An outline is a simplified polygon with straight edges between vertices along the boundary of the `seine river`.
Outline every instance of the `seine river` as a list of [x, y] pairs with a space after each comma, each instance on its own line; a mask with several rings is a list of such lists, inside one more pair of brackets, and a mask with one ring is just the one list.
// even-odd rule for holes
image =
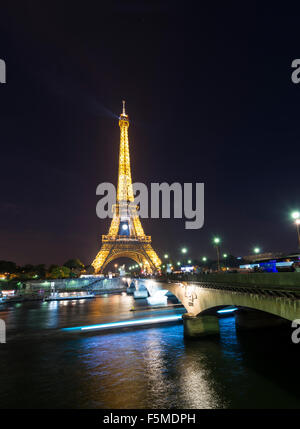
[[247, 408], [300, 408], [300, 344], [292, 344], [289, 332], [273, 330], [236, 333], [234, 317], [220, 319], [220, 338], [192, 341], [183, 339], [183, 327], [181, 323], [105, 332], [81, 333], [68, 333], [60, 330], [66, 327], [87, 325], [136, 318], [174, 314], [183, 311], [179, 309], [129, 311], [133, 307], [145, 306], [146, 300], [136, 302], [124, 293], [99, 297], [94, 300], [20, 303], [0, 308], [0, 317], [7, 323], [7, 344], [0, 344], [0, 408]]

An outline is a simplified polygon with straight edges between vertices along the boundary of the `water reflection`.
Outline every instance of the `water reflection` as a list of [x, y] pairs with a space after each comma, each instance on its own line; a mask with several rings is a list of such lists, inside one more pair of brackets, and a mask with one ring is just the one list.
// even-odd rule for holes
[[185, 358], [186, 362], [181, 362], [180, 371], [180, 394], [189, 408], [202, 408], [207, 409], [224, 407], [222, 400], [214, 388], [214, 383], [212, 383], [212, 375], [210, 370], [201, 360], [191, 360], [189, 356]]
[[[185, 341], [181, 324], [143, 329], [131, 329], [88, 336], [80, 334], [66, 336], [58, 333], [62, 327], [86, 325], [139, 317], [148, 311], [129, 312], [134, 303], [132, 297], [122, 294], [92, 300], [40, 303], [24, 303], [21, 307], [13, 306], [0, 312], [0, 317], [6, 321], [8, 328], [7, 344], [0, 348], [0, 406], [16, 408], [175, 408], [225, 408], [290, 407], [299, 408], [299, 391], [300, 376], [296, 370], [300, 355], [300, 346], [292, 345], [285, 333], [274, 332], [242, 334], [236, 333], [234, 317], [220, 319], [220, 338], [200, 341]], [[173, 312], [183, 310], [159, 310], [156, 314], [166, 311]], [[134, 304], [142, 309], [146, 302]]]

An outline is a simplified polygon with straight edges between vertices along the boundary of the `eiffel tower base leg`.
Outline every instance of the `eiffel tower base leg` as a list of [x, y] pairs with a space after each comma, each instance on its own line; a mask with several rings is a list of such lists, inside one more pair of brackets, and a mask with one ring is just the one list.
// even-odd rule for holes
[[92, 265], [94, 268], [96, 273], [102, 273], [106, 266], [115, 259], [119, 258], [124, 257], [131, 259], [141, 266], [146, 273], [152, 273], [156, 270], [157, 256], [150, 243], [144, 243], [140, 241], [124, 241], [122, 242], [113, 241], [111, 242], [103, 243], [101, 248]]
[[86, 271], [87, 274], [90, 275], [94, 274], [95, 272], [95, 270], [93, 266], [91, 265]]

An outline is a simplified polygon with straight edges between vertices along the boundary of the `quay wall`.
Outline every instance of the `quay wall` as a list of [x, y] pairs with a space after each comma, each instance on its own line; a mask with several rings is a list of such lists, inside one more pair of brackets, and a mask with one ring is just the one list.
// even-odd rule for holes
[[95, 291], [120, 289], [125, 287], [124, 282], [119, 278], [108, 279], [104, 278], [99, 279], [91, 278], [80, 278], [76, 279], [61, 279], [38, 281], [28, 281], [25, 283], [26, 287], [26, 291], [40, 291], [38, 290], [50, 291], [54, 283], [55, 290], [59, 291], [84, 290], [88, 290]]

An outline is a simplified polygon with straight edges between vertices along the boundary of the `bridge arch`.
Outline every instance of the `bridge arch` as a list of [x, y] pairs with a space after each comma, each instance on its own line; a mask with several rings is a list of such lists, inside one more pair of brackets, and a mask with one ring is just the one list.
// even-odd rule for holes
[[[185, 336], [203, 336], [219, 333], [218, 317], [214, 314], [212, 310], [229, 306], [233, 306], [246, 311], [238, 312], [236, 320], [238, 325], [251, 328], [273, 326], [285, 321], [292, 321], [300, 318], [300, 290], [298, 286], [290, 285], [278, 287], [267, 286], [254, 282], [245, 283], [232, 282], [228, 274], [225, 278], [227, 282], [223, 281], [213, 281], [213, 278], [202, 282], [178, 282], [168, 283], [148, 281], [146, 285], [151, 295], [155, 295], [155, 289], [171, 291], [183, 305], [186, 309], [187, 313], [183, 315], [184, 329]], [[259, 280], [256, 276], [250, 280]], [[269, 277], [264, 277], [263, 280], [269, 280]], [[297, 277], [292, 281], [297, 283]]]
[[296, 300], [286, 297], [275, 297], [267, 295], [263, 295], [223, 289], [217, 289], [206, 287], [202, 287], [201, 284], [173, 283], [163, 283], [160, 288], [166, 289], [173, 293], [184, 306], [189, 314], [195, 317], [205, 314], [208, 310], [218, 307], [233, 306], [257, 310], [277, 316], [290, 321], [297, 319], [300, 315], [300, 299]]

